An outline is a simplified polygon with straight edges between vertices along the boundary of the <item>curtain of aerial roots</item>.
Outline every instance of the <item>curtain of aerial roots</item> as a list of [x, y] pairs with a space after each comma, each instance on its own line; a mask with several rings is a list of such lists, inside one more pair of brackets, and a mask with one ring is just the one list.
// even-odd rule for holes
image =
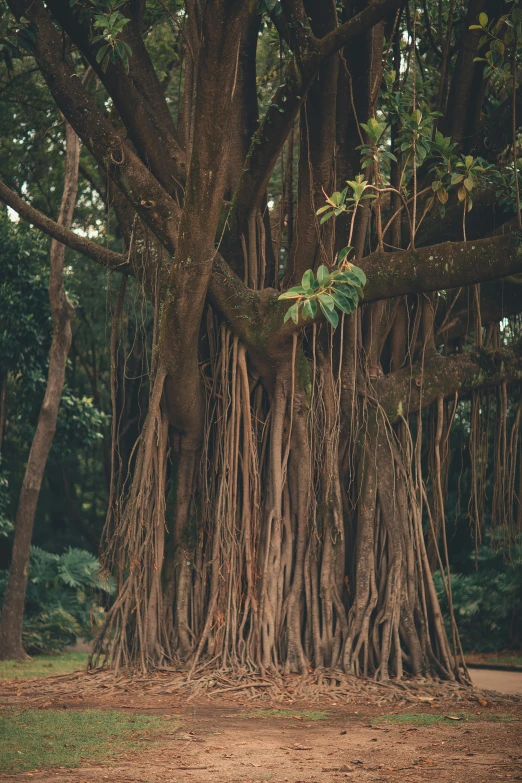
[[[177, 583], [190, 628], [194, 646], [187, 660], [192, 670], [211, 661], [217, 666], [306, 671], [309, 666], [337, 668], [348, 673], [401, 677], [404, 670], [452, 678], [455, 670], [433, 584], [423, 535], [419, 483], [414, 474], [417, 453], [404, 423], [400, 439], [379, 409], [369, 403], [355, 404], [346, 442], [339, 445], [342, 368], [339, 364], [340, 345], [334, 352], [330, 332], [324, 327], [310, 340], [308, 359], [296, 340], [291, 361], [282, 365], [269, 395], [249, 374], [246, 350], [224, 325], [208, 328], [209, 342], [204, 378], [208, 396], [206, 434], [197, 504], [195, 544], [185, 546], [189, 573]], [[177, 628], [174, 615], [171, 649], [176, 650]], [[340, 471], [339, 454], [346, 453]]]
[[103, 559], [103, 564], [115, 574], [117, 583], [116, 597], [106, 616], [104, 624], [96, 640], [89, 664], [94, 667], [110, 659], [113, 668], [137, 665], [145, 671], [153, 660], [162, 660], [169, 650], [163, 608], [161, 575], [164, 556], [166, 523], [165, 514], [165, 501], [168, 455], [168, 420], [161, 405], [165, 375], [153, 365], [151, 375], [151, 389], [149, 409], [142, 431], [129, 461], [132, 468], [118, 495], [113, 497], [117, 475], [115, 468], [117, 444], [115, 376], [116, 372], [116, 334], [120, 315], [116, 310], [111, 338], [111, 373], [113, 405], [113, 452], [111, 484], [111, 498], [103, 537], [107, 544]]
[[[118, 579], [118, 592], [97, 642], [93, 664], [109, 657], [114, 667], [139, 664], [143, 669], [175, 660], [194, 672], [202, 666], [302, 672], [317, 666], [383, 679], [408, 673], [455, 677], [456, 634], [450, 651], [433, 583], [422, 527], [422, 503], [428, 500], [422, 481], [420, 461], [421, 426], [414, 444], [406, 421], [394, 429], [372, 398], [359, 339], [352, 339], [361, 316], [350, 316], [334, 336], [326, 326], [315, 327], [303, 343], [298, 338], [267, 389], [251, 374], [245, 346], [208, 310], [206, 327], [207, 347], [201, 373], [208, 400], [201, 463], [185, 532], [177, 546], [182, 556], [164, 561], [165, 535], [172, 535], [164, 512], [168, 453], [168, 425], [160, 405], [164, 379], [158, 372], [152, 385], [149, 412], [133, 458], [133, 472], [115, 509], [107, 561], [112, 560]], [[341, 403], [348, 387], [350, 415], [341, 417]], [[161, 587], [175, 582], [174, 593]]]

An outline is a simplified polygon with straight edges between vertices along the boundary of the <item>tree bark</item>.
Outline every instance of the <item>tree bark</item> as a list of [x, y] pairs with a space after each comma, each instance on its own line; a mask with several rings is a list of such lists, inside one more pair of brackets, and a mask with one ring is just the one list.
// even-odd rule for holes
[[[49, 296], [53, 325], [46, 390], [26, 467], [16, 515], [12, 557], [0, 623], [0, 659], [21, 659], [26, 657], [22, 642], [23, 615], [30, 560], [31, 541], [37, 505], [47, 460], [56, 430], [58, 412], [65, 379], [66, 362], [72, 338], [71, 321], [74, 311], [65, 291], [63, 276], [65, 246], [53, 239], [50, 252], [50, 269]], [[64, 187], [58, 224], [70, 229], [77, 194], [80, 142], [70, 125], [66, 122], [66, 145]]]

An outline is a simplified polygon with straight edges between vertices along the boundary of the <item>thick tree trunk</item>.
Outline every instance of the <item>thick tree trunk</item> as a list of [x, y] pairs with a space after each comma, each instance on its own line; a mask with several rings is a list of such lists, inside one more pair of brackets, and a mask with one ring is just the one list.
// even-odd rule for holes
[[[63, 273], [65, 246], [53, 238], [50, 254], [50, 271], [49, 294], [53, 325], [46, 390], [26, 467], [16, 516], [12, 556], [0, 624], [0, 659], [18, 659], [26, 657], [22, 642], [23, 616], [30, 558], [31, 541], [35, 515], [46, 463], [55, 433], [59, 406], [64, 385], [66, 362], [71, 342], [71, 321], [74, 311], [65, 291], [63, 280]], [[64, 188], [58, 224], [70, 229], [77, 194], [80, 140], [67, 122]]]

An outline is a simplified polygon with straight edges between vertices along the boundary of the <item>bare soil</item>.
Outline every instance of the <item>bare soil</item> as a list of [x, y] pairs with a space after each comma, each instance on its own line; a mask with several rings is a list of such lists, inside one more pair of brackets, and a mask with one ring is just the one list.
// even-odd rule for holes
[[[2, 707], [27, 707], [79, 709], [94, 708], [179, 716], [179, 723], [171, 732], [142, 741], [139, 749], [104, 763], [72, 770], [63, 768], [7, 776], [0, 773], [0, 780], [14, 783], [58, 781], [62, 783], [198, 783], [328, 783], [340, 781], [409, 781], [413, 783], [484, 783], [497, 780], [522, 780], [522, 699], [463, 687], [417, 683], [403, 689], [360, 682], [352, 694], [309, 684], [310, 699], [291, 697], [292, 690], [304, 693], [295, 680], [274, 697], [275, 688], [228, 686], [231, 690], [223, 694], [223, 681], [214, 691], [199, 696], [197, 684], [189, 695], [175, 676], [115, 679], [82, 675], [54, 677], [20, 683], [3, 683], [0, 691]], [[430, 725], [416, 725], [406, 722], [411, 713], [439, 719]], [[298, 713], [309, 710], [327, 712], [325, 720], [310, 720]], [[258, 715], [271, 710], [291, 711], [282, 717]]]

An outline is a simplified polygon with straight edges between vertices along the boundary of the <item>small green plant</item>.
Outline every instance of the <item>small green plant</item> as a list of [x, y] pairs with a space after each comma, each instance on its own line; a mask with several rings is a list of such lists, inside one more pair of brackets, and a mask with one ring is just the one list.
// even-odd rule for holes
[[474, 58], [474, 62], [485, 62], [484, 78], [494, 77], [501, 82], [508, 82], [510, 78], [512, 69], [511, 59], [509, 50], [513, 45], [517, 46], [522, 43], [522, 10], [515, 6], [510, 13], [506, 14], [495, 20], [490, 20], [487, 14], [483, 12], [478, 15], [478, 24], [470, 25], [469, 29], [480, 30], [483, 34], [479, 41], [479, 49], [483, 49], [489, 44], [488, 50], [482, 56]]
[[[319, 307], [325, 317], [335, 329], [339, 319], [337, 310], [343, 313], [351, 313], [356, 309], [366, 281], [366, 277], [363, 271], [354, 265], [348, 262], [341, 268], [337, 268], [330, 271], [326, 266], [319, 266], [316, 278], [312, 270], [308, 270], [304, 273], [301, 285], [293, 287], [279, 296], [280, 300], [296, 299], [296, 301], [288, 310], [284, 318], [285, 322], [291, 318], [297, 325], [300, 314], [304, 321], [315, 318]], [[342, 264], [347, 253], [341, 259]], [[349, 253], [348, 248], [343, 249]]]
[[415, 158], [415, 161], [418, 166], [422, 165], [431, 151], [432, 139], [434, 123], [437, 117], [441, 116], [440, 112], [432, 112], [425, 108], [423, 113], [422, 109], [417, 108], [409, 114], [403, 114], [401, 118], [401, 128], [400, 133], [397, 139], [397, 150], [406, 155], [409, 163]]
[[376, 165], [380, 168], [389, 168], [390, 161], [397, 161], [396, 156], [382, 145], [383, 138], [387, 127], [387, 123], [378, 121], [374, 118], [370, 118], [367, 123], [361, 123], [361, 127], [365, 130], [369, 138], [370, 144], [364, 144], [356, 148], [361, 152], [361, 167], [365, 168]]
[[[326, 196], [326, 205], [317, 210], [317, 216], [322, 215], [320, 225], [333, 217], [336, 217], [344, 213], [350, 213], [354, 216], [361, 201], [366, 200], [375, 199], [377, 195], [365, 192], [370, 186], [360, 173], [354, 181], [347, 181], [348, 187], [344, 189], [340, 192], [336, 191], [330, 196]], [[352, 232], [350, 232], [350, 242]], [[347, 194], [351, 191], [351, 195]], [[353, 249], [349, 246], [349, 250]]]

